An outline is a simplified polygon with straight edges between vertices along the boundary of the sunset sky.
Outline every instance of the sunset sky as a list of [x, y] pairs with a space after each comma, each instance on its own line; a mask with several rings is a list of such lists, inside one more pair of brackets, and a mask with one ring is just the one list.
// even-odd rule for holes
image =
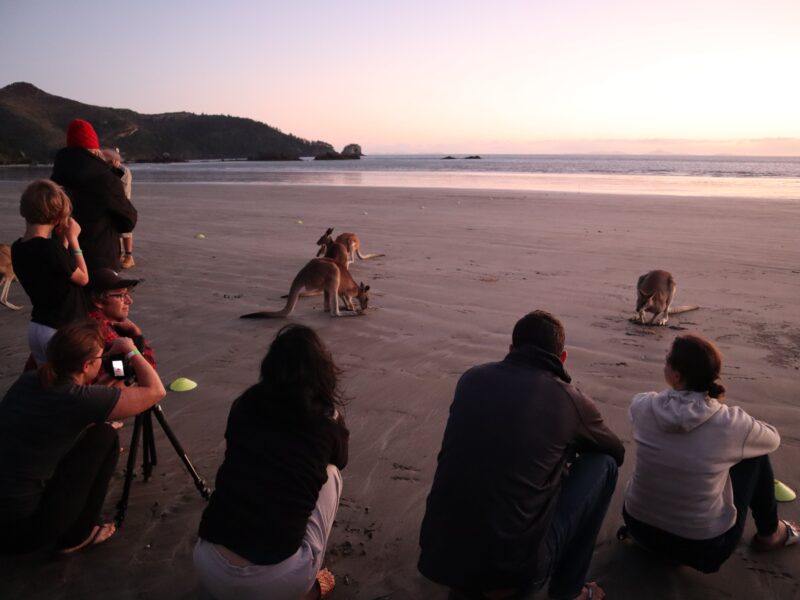
[[16, 81], [28, 81], [50, 93], [88, 103], [152, 113], [179, 111], [228, 114], [256, 119], [303, 137], [328, 141], [338, 147], [360, 142], [365, 152], [672, 152], [800, 155], [800, 0], [651, 0], [425, 1], [386, 2], [378, 0], [279, 2], [144, 1], [132, 3], [1, 0], [0, 11], [0, 87]]

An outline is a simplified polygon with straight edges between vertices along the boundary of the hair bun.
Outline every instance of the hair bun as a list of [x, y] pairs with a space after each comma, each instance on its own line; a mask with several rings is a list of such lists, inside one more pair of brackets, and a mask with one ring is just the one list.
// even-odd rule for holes
[[725, 387], [721, 383], [713, 382], [708, 385], [708, 395], [712, 398], [718, 398], [722, 397], [725, 393]]

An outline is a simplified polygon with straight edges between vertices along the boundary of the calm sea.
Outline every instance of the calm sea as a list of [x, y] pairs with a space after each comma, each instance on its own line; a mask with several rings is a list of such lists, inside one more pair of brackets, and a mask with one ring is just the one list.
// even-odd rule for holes
[[[371, 155], [355, 161], [250, 162], [246, 161], [198, 161], [170, 164], [132, 164], [135, 182], [184, 183], [223, 183], [287, 185], [314, 185], [445, 188], [556, 191], [594, 193], [643, 194], [800, 199], [800, 157], [677, 156], [673, 155], [632, 156], [628, 155], [485, 155], [478, 159], [467, 159], [461, 154], [450, 160], [438, 155]], [[48, 167], [0, 167], [0, 180], [26, 180], [49, 175]]]

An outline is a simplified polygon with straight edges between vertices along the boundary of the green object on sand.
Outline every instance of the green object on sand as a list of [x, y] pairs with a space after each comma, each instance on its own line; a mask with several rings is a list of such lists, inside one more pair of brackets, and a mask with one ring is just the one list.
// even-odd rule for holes
[[169, 386], [170, 390], [178, 392], [184, 392], [189, 391], [197, 387], [197, 383], [187, 378], [183, 377], [179, 377], [172, 382]]
[[202, 233], [196, 233], [194, 237], [199, 240], [205, 239], [207, 237]]
[[775, 497], [777, 501], [782, 502], [789, 502], [795, 500], [797, 496], [795, 492], [784, 483], [776, 479], [774, 481], [774, 485]]

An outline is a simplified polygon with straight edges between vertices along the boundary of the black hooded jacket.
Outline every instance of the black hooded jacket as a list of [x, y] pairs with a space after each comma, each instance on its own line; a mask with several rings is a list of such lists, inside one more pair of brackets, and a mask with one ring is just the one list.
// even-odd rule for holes
[[458, 589], [505, 589], [524, 584], [535, 575], [540, 544], [547, 532], [568, 461], [577, 451], [606, 453], [622, 464], [625, 449], [616, 435], [608, 429], [594, 403], [573, 385], [558, 357], [533, 346], [512, 349], [503, 361], [474, 367], [463, 375], [457, 385], [421, 529], [419, 570], [431, 580]]
[[65, 189], [73, 205], [73, 216], [82, 228], [79, 239], [89, 271], [104, 267], [119, 271], [121, 267], [120, 262], [119, 237], [121, 233], [132, 231], [137, 221], [137, 210], [126, 197], [121, 179], [114, 174], [110, 165], [87, 150], [81, 148], [67, 147], [59, 151], [55, 158], [51, 179]]

